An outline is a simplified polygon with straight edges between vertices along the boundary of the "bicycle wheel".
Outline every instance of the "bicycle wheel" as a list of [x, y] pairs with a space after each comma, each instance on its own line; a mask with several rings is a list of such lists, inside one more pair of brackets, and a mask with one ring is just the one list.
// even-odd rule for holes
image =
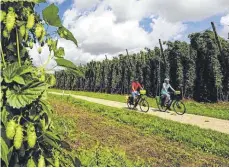
[[156, 96], [156, 100], [157, 106], [159, 110], [160, 111], [165, 112], [167, 109], [167, 107], [163, 105], [162, 105], [160, 96]]
[[149, 104], [146, 99], [141, 99], [141, 102], [140, 100], [139, 104], [141, 111], [146, 112], [150, 111], [149, 110]]
[[175, 101], [173, 104], [173, 108], [175, 112], [179, 115], [182, 115], [186, 112], [186, 108], [184, 103], [180, 101]]

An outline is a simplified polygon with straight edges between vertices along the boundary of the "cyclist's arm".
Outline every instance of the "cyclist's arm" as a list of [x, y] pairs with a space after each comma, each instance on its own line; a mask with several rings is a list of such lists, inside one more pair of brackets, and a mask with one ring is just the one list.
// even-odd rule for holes
[[173, 92], [174, 92], [176, 91], [172, 88], [171, 84], [170, 87]]
[[132, 90], [135, 92], [134, 86], [133, 88], [132, 86]]
[[143, 85], [142, 87], [140, 83], [139, 86], [142, 90], [143, 89]]
[[163, 83], [162, 88], [165, 92], [166, 90], [165, 83]]
[[140, 89], [144, 89], [143, 88], [140, 83], [138, 83], [138, 87], [140, 87]]
[[136, 89], [135, 91], [134, 86], [132, 83], [132, 89], [135, 93]]

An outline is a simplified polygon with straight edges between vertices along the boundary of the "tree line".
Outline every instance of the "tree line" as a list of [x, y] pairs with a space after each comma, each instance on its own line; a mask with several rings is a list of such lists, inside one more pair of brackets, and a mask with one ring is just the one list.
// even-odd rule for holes
[[76, 90], [98, 92], [124, 94], [130, 93], [131, 83], [134, 78], [138, 78], [141, 83], [147, 91], [148, 96], [149, 95], [155, 96], [159, 94], [164, 78], [169, 76], [171, 85], [177, 90], [181, 90], [184, 98], [190, 98], [199, 101], [209, 102], [228, 101], [229, 97], [229, 42], [222, 38], [217, 36], [213, 31], [207, 30], [203, 32], [195, 33], [189, 35], [190, 43], [179, 41], [169, 42], [164, 42], [166, 48], [156, 47], [153, 49], [145, 48], [145, 50], [134, 54], [121, 54], [111, 60], [106, 59], [102, 61], [91, 61], [85, 65], [81, 65], [78, 67], [83, 76], [80, 76], [73, 72], [64, 70], [55, 72], [56, 82], [56, 88], [70, 90]]

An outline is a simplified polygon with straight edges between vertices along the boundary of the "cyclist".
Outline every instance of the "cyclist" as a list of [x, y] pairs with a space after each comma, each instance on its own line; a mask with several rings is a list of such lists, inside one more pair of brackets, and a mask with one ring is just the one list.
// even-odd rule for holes
[[139, 83], [137, 78], [135, 79], [134, 79], [131, 85], [132, 91], [131, 93], [133, 98], [133, 102], [137, 101], [136, 100], [136, 96], [137, 96], [141, 93], [139, 93], [141, 88], [142, 89], [143, 89], [140, 83]]
[[163, 95], [166, 97], [164, 104], [166, 105], [170, 100], [170, 95], [168, 91], [169, 87], [174, 93], [175, 91], [169, 83], [169, 78], [165, 78], [162, 88], [161, 93]]

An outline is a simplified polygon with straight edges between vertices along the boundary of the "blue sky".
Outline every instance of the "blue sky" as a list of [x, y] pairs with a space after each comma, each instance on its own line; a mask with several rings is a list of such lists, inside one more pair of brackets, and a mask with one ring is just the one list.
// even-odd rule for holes
[[[59, 8], [59, 14], [64, 26], [70, 30], [78, 41], [80, 47], [76, 48], [71, 42], [59, 38], [59, 46], [66, 48], [66, 58], [76, 63], [76, 64], [83, 63], [93, 60], [99, 60], [104, 59], [105, 53], [110, 58], [121, 53], [125, 53], [125, 49], [128, 49], [130, 53], [138, 52], [146, 47], [153, 48], [158, 45], [158, 38], [162, 39], [163, 41], [172, 40], [184, 40], [189, 42], [188, 35], [195, 32], [200, 32], [211, 28], [211, 21], [214, 21], [218, 34], [226, 38], [229, 31], [229, 4], [229, 0], [184, 0], [170, 0], [165, 0], [161, 1], [155, 0], [143, 0], [139, 1], [133, 0], [125, 0], [125, 3], [121, 0], [47, 0], [49, 3], [39, 5], [35, 9], [40, 13], [47, 6], [54, 1]], [[44, 51], [44, 57], [46, 56], [48, 51]], [[49, 27], [49, 31], [56, 30]]]

